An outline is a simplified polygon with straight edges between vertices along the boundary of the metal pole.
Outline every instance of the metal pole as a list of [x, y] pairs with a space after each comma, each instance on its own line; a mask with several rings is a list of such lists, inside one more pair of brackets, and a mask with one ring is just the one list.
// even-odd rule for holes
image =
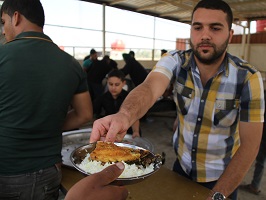
[[250, 40], [251, 36], [250, 29], [250, 25], [251, 21], [249, 19], [248, 24], [248, 32], [247, 43], [246, 48], [245, 55], [244, 59], [248, 61], [249, 61], [250, 57]]
[[241, 52], [240, 56], [243, 60], [245, 55], [245, 51], [246, 37], [246, 33], [245, 32], [246, 28], [244, 26], [244, 29], [242, 37]]
[[153, 39], [153, 43], [152, 56], [152, 61], [154, 61], [155, 53], [155, 39], [156, 25], [156, 19], [154, 16], [154, 28]]
[[106, 29], [105, 24], [106, 20], [105, 17], [106, 13], [105, 12], [106, 4], [103, 4], [103, 46], [102, 53], [102, 57], [105, 56], [106, 42]]

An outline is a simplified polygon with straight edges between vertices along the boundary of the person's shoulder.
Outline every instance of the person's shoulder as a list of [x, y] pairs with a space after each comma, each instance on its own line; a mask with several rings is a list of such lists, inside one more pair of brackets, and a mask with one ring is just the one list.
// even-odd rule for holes
[[226, 55], [228, 59], [229, 66], [235, 67], [239, 67], [237, 68], [244, 70], [248, 70], [249, 72], [253, 74], [254, 73], [258, 72], [257, 68], [245, 60], [242, 59], [236, 56], [229, 53], [226, 54], [228, 55]]

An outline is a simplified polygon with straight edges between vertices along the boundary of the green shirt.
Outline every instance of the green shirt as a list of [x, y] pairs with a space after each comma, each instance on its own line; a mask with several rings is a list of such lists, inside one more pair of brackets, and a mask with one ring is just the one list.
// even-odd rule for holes
[[87, 84], [86, 75], [77, 61], [71, 56], [61, 50], [58, 46], [53, 43], [49, 37], [42, 33], [36, 32], [25, 32], [18, 35], [16, 39], [4, 45], [0, 46], [0, 128], [0, 174], [5, 175], [9, 175], [33, 172], [53, 165], [61, 161], [62, 135], [62, 127], [73, 95], [87, 91]]

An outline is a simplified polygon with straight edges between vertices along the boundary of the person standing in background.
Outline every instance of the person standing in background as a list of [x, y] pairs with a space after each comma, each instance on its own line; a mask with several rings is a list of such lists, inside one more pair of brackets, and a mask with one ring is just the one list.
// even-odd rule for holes
[[91, 55], [86, 56], [83, 61], [83, 68], [85, 72], [88, 72], [90, 68], [93, 64], [93, 63], [98, 61], [98, 55], [95, 49], [91, 49], [90, 54]]
[[126, 64], [125, 65], [122, 69], [120, 69], [125, 75], [125, 76], [129, 75], [135, 87], [136, 87], [144, 81], [148, 74], [148, 73], [144, 67], [133, 57], [132, 56], [132, 55], [124, 53], [125, 54], [122, 54], [124, 60]]
[[117, 67], [117, 63], [109, 58], [109, 56], [103, 56], [105, 57], [101, 60], [94, 60], [91, 66], [88, 68], [87, 73], [87, 79], [89, 90], [92, 100], [93, 101], [97, 98], [104, 93], [104, 86], [103, 81], [106, 77], [106, 76], [112, 69]]

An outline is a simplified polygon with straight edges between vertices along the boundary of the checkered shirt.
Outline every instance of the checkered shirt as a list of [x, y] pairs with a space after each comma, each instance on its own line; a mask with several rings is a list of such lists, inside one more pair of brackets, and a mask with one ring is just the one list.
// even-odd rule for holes
[[239, 121], [248, 122], [264, 122], [264, 98], [262, 78], [260, 72], [246, 62], [238, 58], [227, 53], [225, 58], [217, 73], [203, 86], [200, 77], [200, 73], [196, 65], [192, 51], [171, 51], [157, 63], [152, 72], [159, 72], [165, 74], [170, 80], [174, 77], [174, 96], [177, 107], [177, 112], [179, 120], [178, 130], [178, 158], [183, 169], [194, 181], [201, 182], [207, 182], [217, 180], [223, 172], [236, 152], [240, 145], [239, 130]]

